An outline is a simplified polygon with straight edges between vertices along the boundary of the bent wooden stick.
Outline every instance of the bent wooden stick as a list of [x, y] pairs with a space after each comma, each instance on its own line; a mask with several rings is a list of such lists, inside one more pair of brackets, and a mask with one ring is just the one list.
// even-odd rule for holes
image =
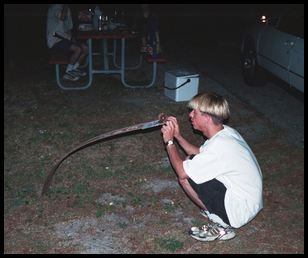
[[48, 190], [51, 184], [52, 179], [57, 169], [64, 160], [71, 155], [76, 152], [80, 150], [93, 144], [97, 143], [102, 140], [114, 136], [134, 131], [143, 130], [163, 125], [167, 118], [168, 117], [164, 114], [160, 114], [158, 120], [142, 123], [127, 127], [111, 131], [100, 135], [83, 142], [73, 149], [64, 155], [50, 170], [43, 186], [41, 194], [43, 196]]

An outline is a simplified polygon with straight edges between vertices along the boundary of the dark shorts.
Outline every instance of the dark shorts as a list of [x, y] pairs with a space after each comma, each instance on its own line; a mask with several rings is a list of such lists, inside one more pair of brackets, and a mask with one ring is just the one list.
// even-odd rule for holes
[[61, 50], [61, 51], [65, 51], [69, 52], [69, 50], [71, 46], [73, 43], [72, 41], [64, 39], [62, 39], [62, 40], [53, 45], [52, 49]]
[[230, 224], [226, 211], [224, 203], [226, 188], [221, 182], [216, 179], [213, 179], [204, 183], [200, 184], [196, 184], [193, 180], [189, 178], [188, 181], [192, 187], [198, 195], [200, 199], [204, 204], [207, 209], [210, 213], [213, 213], [220, 217], [226, 224], [230, 225]]

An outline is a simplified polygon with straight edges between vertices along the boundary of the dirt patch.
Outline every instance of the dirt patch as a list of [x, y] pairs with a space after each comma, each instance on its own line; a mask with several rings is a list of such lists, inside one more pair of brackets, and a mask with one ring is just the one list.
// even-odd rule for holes
[[[187, 120], [186, 103], [176, 103], [164, 96], [162, 87], [164, 70], [171, 70], [180, 65], [172, 62], [160, 69], [157, 87], [141, 90], [125, 89], [116, 77], [96, 76], [90, 90], [76, 92], [62, 91], [55, 85], [53, 68], [43, 65], [35, 78], [28, 73], [20, 76], [7, 76], [4, 85], [4, 228], [4, 253], [304, 253], [304, 175], [304, 149], [291, 146], [283, 140], [282, 131], [234, 97], [229, 95], [234, 116], [229, 123], [239, 130], [247, 140], [258, 158], [264, 177], [264, 208], [252, 222], [236, 231], [237, 237], [227, 242], [201, 243], [190, 238], [186, 232], [193, 225], [200, 225], [205, 222], [198, 209], [188, 199], [178, 184], [164, 148], [159, 130], [140, 132], [105, 141], [85, 149], [71, 156], [61, 165], [54, 178], [50, 190], [46, 196], [40, 199], [40, 192], [48, 170], [60, 156], [81, 142], [102, 133], [137, 123], [154, 120], [161, 111], [178, 117], [183, 135], [196, 144], [202, 144], [203, 138], [193, 131]], [[208, 78], [200, 77], [200, 90], [221, 88]]]
[[74, 219], [74, 220], [62, 222], [55, 225], [54, 231], [57, 236], [62, 239], [63, 245], [76, 246], [80, 247], [80, 253], [100, 254], [104, 254], [125, 253], [131, 253], [131, 250], [126, 247], [127, 243], [124, 238], [114, 237], [114, 236], [119, 230], [115, 230], [118, 224], [128, 224], [128, 219], [118, 216], [114, 214], [111, 214], [107, 217], [95, 218], [89, 217], [91, 218]]
[[152, 182], [150, 182], [144, 185], [143, 189], [148, 190], [150, 190], [155, 193], [158, 193], [164, 190], [165, 189], [177, 189], [179, 186], [177, 182], [173, 180], [162, 180], [156, 179], [158, 180], [152, 180]]

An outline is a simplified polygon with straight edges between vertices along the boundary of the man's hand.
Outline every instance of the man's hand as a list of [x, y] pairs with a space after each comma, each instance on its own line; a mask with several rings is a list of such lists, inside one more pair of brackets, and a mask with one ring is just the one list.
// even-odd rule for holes
[[174, 137], [176, 138], [180, 137], [181, 133], [180, 135], [180, 131], [178, 123], [176, 117], [170, 116], [167, 119], [167, 121], [171, 122], [171, 123], [173, 130]]
[[170, 121], [166, 121], [166, 122], [161, 129], [161, 131], [163, 135], [163, 139], [165, 143], [169, 140], [173, 140], [174, 136], [174, 129], [171, 122]]
[[169, 140], [173, 140], [173, 138], [176, 138], [177, 142], [185, 151], [188, 155], [194, 154], [198, 154], [200, 152], [199, 147], [194, 145], [190, 143], [184, 138], [182, 136], [180, 132], [179, 124], [178, 123], [176, 117], [170, 116], [167, 119], [166, 124], [165, 122], [166, 125], [162, 127], [161, 132], [162, 130], [164, 142], [166, 142]]
[[178, 138], [176, 137], [180, 136], [180, 132], [177, 120], [175, 117], [170, 116], [170, 117], [167, 118], [167, 120], [161, 130], [161, 131], [163, 134], [163, 138], [164, 142], [167, 142], [169, 140], [173, 140], [173, 138]]

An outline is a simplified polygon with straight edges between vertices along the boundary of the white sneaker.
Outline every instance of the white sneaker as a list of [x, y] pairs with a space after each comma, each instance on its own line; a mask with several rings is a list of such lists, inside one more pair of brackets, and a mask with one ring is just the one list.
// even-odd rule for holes
[[207, 241], [222, 240], [228, 240], [234, 238], [236, 235], [234, 229], [230, 227], [225, 228], [218, 224], [219, 223], [213, 223], [211, 222], [206, 225], [204, 225], [200, 228], [196, 227], [192, 227], [189, 232], [190, 236], [197, 240], [202, 241], [209, 242]]
[[88, 74], [84, 71], [80, 69], [77, 68], [70, 71], [70, 72], [76, 75], [76, 76], [80, 76], [83, 77], [87, 75]]
[[67, 71], [63, 77], [64, 79], [72, 81], [76, 81], [79, 80], [79, 77], [76, 75], [72, 73], [70, 72], [72, 71], [68, 71], [68, 73]]

